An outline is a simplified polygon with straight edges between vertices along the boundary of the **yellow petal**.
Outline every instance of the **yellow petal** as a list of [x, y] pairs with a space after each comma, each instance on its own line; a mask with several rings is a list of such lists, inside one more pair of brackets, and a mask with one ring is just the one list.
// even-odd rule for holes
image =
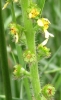
[[29, 14], [29, 18], [31, 19], [32, 18], [32, 14], [30, 12]]
[[47, 18], [41, 18], [41, 19], [44, 24], [48, 24], [49, 26], [50, 22]]
[[41, 18], [42, 21], [44, 26], [43, 29], [46, 30], [48, 29], [50, 22], [47, 18]]
[[38, 19], [37, 22], [38, 26], [39, 26], [43, 27], [44, 25], [41, 19]]
[[31, 10], [29, 14], [29, 18], [34, 18], [39, 15], [40, 12], [36, 9], [35, 8], [31, 9]]

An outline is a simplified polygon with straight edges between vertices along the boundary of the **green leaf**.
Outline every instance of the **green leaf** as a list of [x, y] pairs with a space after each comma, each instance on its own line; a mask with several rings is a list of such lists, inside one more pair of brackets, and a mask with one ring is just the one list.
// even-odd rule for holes
[[[23, 99], [12, 97], [13, 100], [26, 100], [24, 99]], [[0, 95], [0, 98], [5, 99], [5, 95]]]
[[42, 12], [44, 7], [45, 1], [46, 0], [37, 0], [37, 3], [41, 9], [41, 14]]

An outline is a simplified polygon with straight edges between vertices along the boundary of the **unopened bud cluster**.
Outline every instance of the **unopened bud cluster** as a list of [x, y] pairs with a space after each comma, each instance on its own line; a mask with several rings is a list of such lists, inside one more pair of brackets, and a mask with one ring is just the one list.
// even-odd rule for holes
[[55, 93], [55, 89], [52, 85], [49, 84], [45, 85], [42, 89], [42, 94], [47, 98], [53, 97]]

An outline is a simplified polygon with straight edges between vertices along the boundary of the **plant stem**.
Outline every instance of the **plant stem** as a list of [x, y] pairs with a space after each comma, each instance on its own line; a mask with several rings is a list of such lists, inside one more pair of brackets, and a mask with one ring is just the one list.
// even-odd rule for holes
[[24, 25], [25, 31], [26, 29], [26, 35], [25, 33], [28, 45], [28, 48], [32, 51], [34, 52], [35, 50], [34, 51], [35, 47], [35, 43], [34, 38], [35, 40], [35, 35], [33, 31], [32, 23], [33, 22], [29, 21], [27, 14], [28, 2], [28, 0], [21, 0], [22, 12], [23, 17], [22, 15], [24, 23]]
[[0, 51], [2, 64], [2, 70], [4, 82], [5, 92], [6, 96], [6, 100], [12, 100], [11, 88], [10, 83], [9, 73], [8, 66], [7, 55], [6, 48], [5, 37], [4, 32], [4, 28], [2, 16], [2, 11], [1, 0], [0, 1]]
[[[3, 100], [4, 99], [5, 100], [5, 95], [0, 95], [0, 100], [2, 99]], [[19, 100], [18, 98], [12, 97], [12, 100]], [[20, 100], [26, 100], [24, 99], [20, 99]]]
[[[29, 83], [27, 77], [26, 79], [25, 77], [24, 81], [24, 83], [22, 79], [21, 89], [20, 93], [21, 91], [21, 96], [20, 94], [21, 98], [20, 96], [21, 100], [23, 97], [22, 95], [23, 89], [23, 82], [25, 87], [27, 93], [28, 99], [29, 100], [31, 100], [30, 88]], [[22, 53], [22, 48], [17, 44], [15, 44], [16, 46], [18, 56], [19, 62], [21, 65], [22, 66], [24, 67], [25, 64], [24, 63]], [[13, 1], [11, 0], [12, 12], [12, 21], [16, 23], [15, 12], [14, 10]]]
[[[28, 79], [26, 78], [25, 77], [23, 81], [22, 79], [21, 90], [21, 94], [23, 91], [23, 84], [25, 87], [28, 98], [28, 100], [31, 100], [30, 88]], [[16, 45], [18, 56], [19, 62], [25, 69], [25, 65], [23, 60], [22, 49], [17, 43]], [[21, 99], [24, 97], [20, 95]]]
[[[36, 49], [35, 44], [35, 34], [33, 28], [32, 23], [28, 18], [27, 14], [28, 4], [29, 1], [27, 0], [21, 0], [21, 4], [23, 17], [24, 23], [24, 27], [26, 31], [25, 35], [26, 35], [27, 42], [28, 46], [28, 49], [34, 53], [35, 53], [36, 56], [36, 51], [35, 47]], [[36, 100], [41, 100], [41, 98], [39, 94], [41, 90], [40, 88], [40, 84], [38, 70], [38, 66], [37, 61], [33, 64], [32, 65], [30, 68], [31, 77], [32, 81], [33, 91], [34, 89], [34, 95]]]
[[23, 54], [22, 49], [20, 45], [16, 44], [17, 53], [19, 61], [20, 64], [22, 64], [20, 65], [24, 67], [25, 63], [24, 65], [24, 61], [22, 55]]
[[13, 22], [16, 23], [15, 13], [14, 9], [14, 5], [12, 0], [10, 0], [11, 4], [11, 7], [12, 19]]

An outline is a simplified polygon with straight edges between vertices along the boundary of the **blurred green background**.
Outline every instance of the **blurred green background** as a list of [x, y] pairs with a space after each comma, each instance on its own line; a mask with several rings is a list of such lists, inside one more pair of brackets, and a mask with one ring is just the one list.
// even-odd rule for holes
[[[46, 59], [42, 59], [39, 63], [39, 68], [40, 80], [42, 81], [41, 83], [43, 87], [46, 84], [53, 84], [53, 85], [56, 89], [56, 93], [53, 99], [54, 100], [61, 100], [61, 0], [46, 0], [42, 15], [42, 17], [48, 18], [50, 20], [51, 24], [49, 28], [49, 32], [53, 33], [54, 34], [54, 38], [50, 38], [48, 42], [47, 47], [49, 47], [51, 51], [51, 57]], [[11, 9], [9, 5], [4, 11], [3, 9], [3, 16], [4, 24], [6, 39], [7, 46], [8, 56], [8, 60], [10, 73], [11, 81], [12, 93], [13, 97], [15, 97], [19, 98], [21, 94], [21, 88], [22, 80], [18, 79], [19, 80], [14, 80], [12, 73], [13, 69], [13, 67], [15, 64], [13, 60], [12, 53], [13, 52], [17, 61], [18, 64], [17, 53], [15, 48], [15, 44], [12, 41], [8, 33], [9, 31], [9, 30], [8, 26], [11, 21], [12, 21], [10, 9]], [[22, 19], [21, 12], [21, 8], [19, 4], [20, 3], [15, 3], [14, 6], [15, 8], [15, 12], [17, 23], [20, 23], [18, 24], [22, 23], [21, 17]], [[0, 95], [3, 94], [4, 94], [4, 88], [2, 75], [1, 66], [1, 61], [0, 63]], [[23, 94], [24, 100], [27, 100], [27, 97], [25, 87], [23, 91], [25, 92]], [[37, 0], [37, 2], [40, 8], [40, 0]], [[40, 35], [39, 37], [38, 35], [37, 39], [40, 43]], [[4, 5], [5, 1], [3, 0], [2, 1], [2, 6]], [[0, 100], [4, 100], [5, 99], [1, 99], [0, 97]]]

